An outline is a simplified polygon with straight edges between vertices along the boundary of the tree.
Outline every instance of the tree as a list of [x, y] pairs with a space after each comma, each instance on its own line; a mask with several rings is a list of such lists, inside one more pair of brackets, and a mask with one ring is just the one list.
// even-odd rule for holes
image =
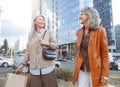
[[4, 52], [2, 50], [2, 45], [0, 48], [0, 53]]
[[8, 43], [6, 38], [5, 37], [4, 43], [2, 47], [3, 51], [4, 49], [4, 54], [7, 53], [8, 49]]

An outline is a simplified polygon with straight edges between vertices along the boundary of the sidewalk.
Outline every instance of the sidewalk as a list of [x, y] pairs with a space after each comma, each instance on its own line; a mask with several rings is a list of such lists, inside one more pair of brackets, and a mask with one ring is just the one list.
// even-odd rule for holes
[[[59, 79], [58, 80], [58, 87], [77, 87], [77, 85], [75, 85], [73, 86], [71, 82], [72, 81], [66, 81]], [[5, 83], [5, 79], [7, 78], [3, 77], [0, 77], [0, 87], [4, 87], [3, 86]], [[110, 84], [108, 84], [108, 86], [103, 86], [106, 87], [116, 87]]]

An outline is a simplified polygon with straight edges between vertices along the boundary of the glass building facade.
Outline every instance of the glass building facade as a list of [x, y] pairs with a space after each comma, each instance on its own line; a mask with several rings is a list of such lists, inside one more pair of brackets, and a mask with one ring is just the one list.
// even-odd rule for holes
[[70, 43], [75, 41], [75, 32], [78, 27], [79, 29], [80, 24], [79, 26], [80, 22], [79, 24], [79, 12], [80, 14], [79, 0], [73, 0], [75, 1], [71, 0], [65, 0], [64, 2], [61, 0], [59, 0], [58, 3], [59, 4], [58, 9], [59, 11], [58, 16], [60, 24], [58, 32], [58, 36], [57, 40], [58, 38], [58, 42], [60, 45], [63, 44]]
[[58, 3], [58, 9], [59, 13], [58, 11], [59, 28], [57, 34], [58, 38], [57, 36], [57, 40], [59, 45], [59, 56], [64, 57], [70, 58], [74, 57], [75, 53], [75, 43], [76, 37], [75, 33], [76, 31], [80, 26], [79, 20], [80, 10], [79, 0], [63, 0], [65, 1], [59, 0]]
[[116, 49], [112, 50], [114, 51], [112, 52], [119, 53], [119, 58], [120, 56], [120, 24], [116, 26], [115, 27], [115, 33], [116, 45]]
[[76, 30], [82, 26], [83, 25], [80, 25], [79, 17], [80, 15], [80, 11], [82, 8], [90, 6], [90, 7], [93, 6], [92, 0], [67, 0], [61, 1], [63, 0], [58, 0], [58, 20], [59, 24], [58, 31], [56, 32], [58, 44], [59, 44], [59, 55], [63, 57], [72, 58], [74, 58], [75, 55], [77, 50], [76, 47], [75, 40], [76, 42]]
[[80, 25], [79, 17], [80, 15], [80, 11], [82, 8], [90, 6], [90, 7], [93, 6], [92, 0], [63, 0], [65, 1], [61, 0], [44, 0], [44, 4], [42, 8], [44, 14], [46, 18], [46, 23], [47, 25], [45, 26], [49, 29], [53, 30], [54, 34], [56, 35], [57, 41], [59, 45], [58, 56], [62, 57], [73, 58], [75, 56], [76, 52], [77, 51], [75, 42], [76, 40], [76, 30], [82, 26], [83, 25]]
[[52, 32], [53, 30], [54, 35], [57, 37], [56, 33], [58, 29], [58, 0], [43, 0], [43, 4], [42, 2], [43, 5], [42, 6], [43, 10], [42, 8], [42, 13], [45, 17], [46, 21], [46, 28], [51, 30]]
[[102, 26], [106, 28], [107, 35], [108, 39], [108, 43], [109, 47], [111, 46], [115, 46], [115, 43], [114, 36], [112, 32], [114, 28], [113, 27], [113, 19], [112, 8], [112, 4], [111, 0], [93, 0], [93, 4], [94, 6], [98, 11], [100, 15]]

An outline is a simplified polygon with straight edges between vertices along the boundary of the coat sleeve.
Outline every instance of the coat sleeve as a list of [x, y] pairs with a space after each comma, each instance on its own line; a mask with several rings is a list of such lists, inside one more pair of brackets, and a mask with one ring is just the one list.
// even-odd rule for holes
[[77, 30], [76, 33], [76, 41], [77, 51], [75, 59], [77, 63], [78, 53], [79, 55], [78, 48], [77, 40], [78, 38], [78, 31], [80, 30]]
[[102, 60], [101, 58], [102, 68], [102, 72], [101, 76], [105, 76], [108, 77], [109, 69], [109, 63], [108, 52], [108, 48], [107, 37], [105, 29], [101, 29], [101, 41], [100, 39], [101, 46], [100, 44], [101, 52], [101, 56]]
[[49, 32], [49, 43], [51, 48], [56, 49], [58, 48], [58, 43], [57, 45], [56, 39], [52, 32], [50, 30]]
[[25, 66], [29, 60], [29, 42], [31, 37], [31, 33], [30, 33], [28, 38], [28, 42], [27, 42], [25, 54], [24, 58], [22, 62]]

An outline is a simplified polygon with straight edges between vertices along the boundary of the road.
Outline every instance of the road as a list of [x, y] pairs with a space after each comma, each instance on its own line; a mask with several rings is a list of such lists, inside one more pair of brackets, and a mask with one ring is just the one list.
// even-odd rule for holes
[[[67, 62], [61, 62], [61, 68], [65, 69], [66, 68], [70, 68], [72, 72], [73, 71], [74, 71], [75, 66], [75, 62], [73, 61], [67, 60]], [[110, 70], [111, 75], [112, 73], [119, 74], [120, 74], [120, 69], [119, 71], [117, 70]]]
[[8, 75], [6, 74], [14, 71], [12, 68], [13, 67], [6, 67], [8, 68], [0, 67], [0, 76], [3, 76]]
[[74, 70], [75, 66], [75, 62], [70, 60], [67, 60], [67, 62], [61, 62], [61, 68], [65, 69], [66, 68], [70, 68], [72, 72]]
[[[65, 69], [66, 68], [70, 68], [71, 70], [72, 71], [73, 71], [75, 66], [75, 62], [70, 60], [67, 60], [67, 62], [61, 62], [61, 68]], [[5, 76], [8, 72], [12, 72], [15, 71], [11, 68], [13, 67], [6, 67], [8, 68], [0, 67], [0, 76]], [[114, 70], [110, 70], [110, 73], [113, 73], [120, 74], [120, 71]]]

